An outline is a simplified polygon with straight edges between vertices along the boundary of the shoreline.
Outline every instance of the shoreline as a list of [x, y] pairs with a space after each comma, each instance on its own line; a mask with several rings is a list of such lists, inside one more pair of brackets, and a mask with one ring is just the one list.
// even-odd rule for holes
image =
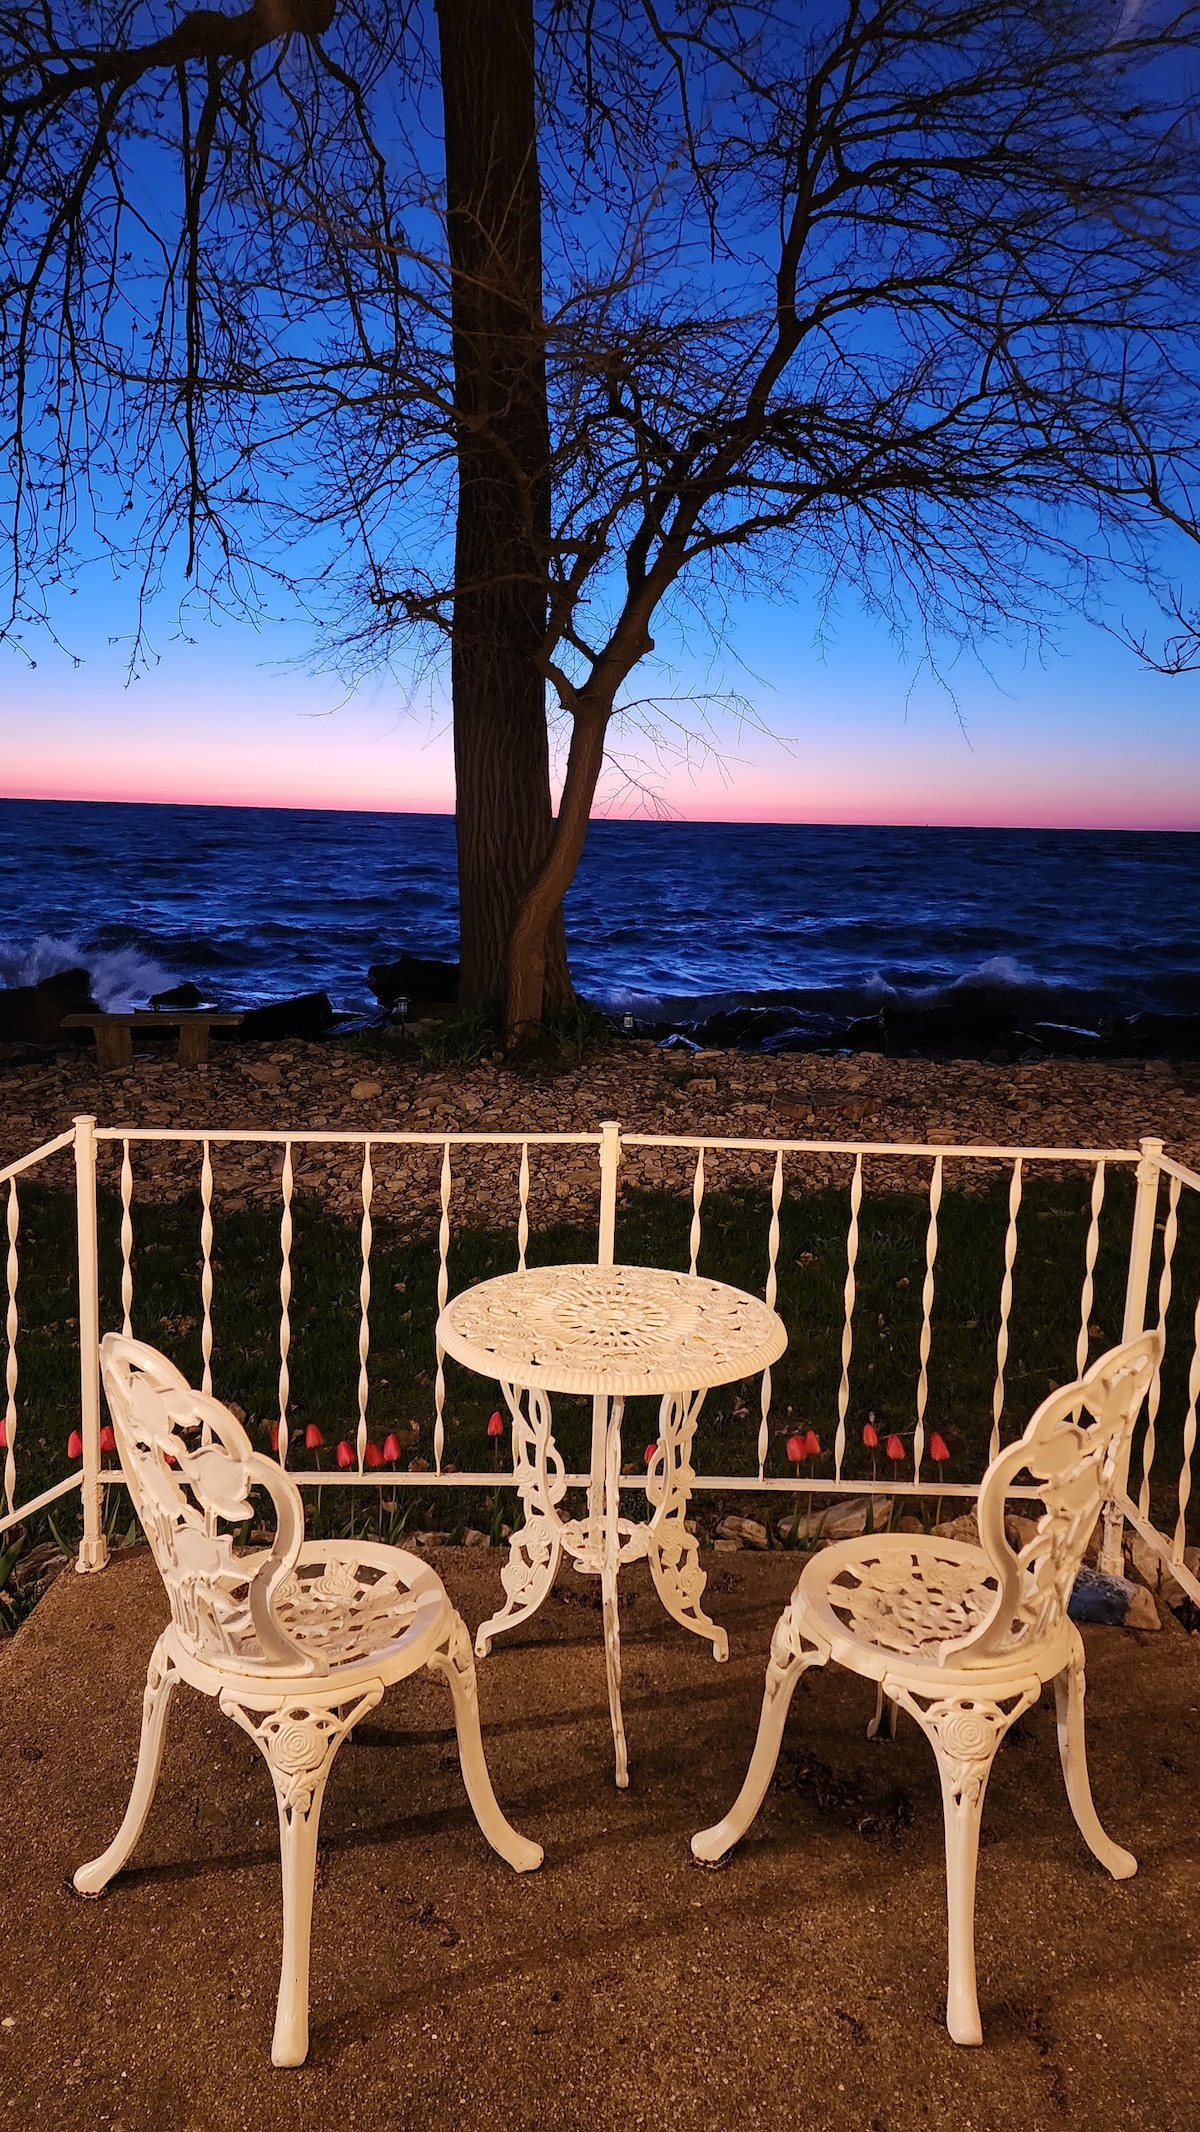
[[[430, 1069], [354, 1039], [219, 1046], [206, 1067], [181, 1067], [173, 1057], [138, 1056], [131, 1073], [100, 1073], [90, 1052], [0, 1067], [0, 1163], [17, 1159], [68, 1127], [76, 1113], [93, 1114], [101, 1126], [231, 1131], [594, 1132], [609, 1118], [627, 1132], [817, 1142], [785, 1160], [785, 1189], [794, 1194], [848, 1183], [853, 1158], [819, 1144], [842, 1142], [1134, 1150], [1143, 1134], [1159, 1136], [1174, 1159], [1200, 1170], [1200, 1062], [1190, 1060], [983, 1062], [848, 1055], [663, 1052], [644, 1042], [623, 1043], [565, 1072], [534, 1079], [491, 1064]], [[543, 1155], [530, 1149], [530, 1222], [595, 1221], [598, 1171], [594, 1146]], [[453, 1219], [508, 1228], [516, 1222], [519, 1148], [503, 1160], [493, 1151], [454, 1151]], [[421, 1226], [437, 1224], [441, 1149], [381, 1150], [375, 1162], [374, 1211]], [[278, 1202], [281, 1152], [277, 1143], [262, 1150], [213, 1150], [214, 1212]], [[294, 1185], [351, 1219], [361, 1215], [360, 1178], [354, 1149], [296, 1149]], [[199, 1188], [199, 1149], [144, 1145], [134, 1150], [135, 1198], [172, 1199]], [[690, 1190], [694, 1158], [689, 1150], [627, 1150], [622, 1164], [621, 1187]], [[868, 1190], [928, 1189], [929, 1158], [869, 1157]], [[708, 1188], [770, 1181], [769, 1155], [714, 1153], [706, 1163]], [[955, 1159], [947, 1169], [946, 1189], [980, 1190], [1006, 1183], [1011, 1167]], [[63, 1187], [73, 1172], [69, 1149], [33, 1177]], [[120, 1144], [101, 1149], [101, 1186], [117, 1189]]]

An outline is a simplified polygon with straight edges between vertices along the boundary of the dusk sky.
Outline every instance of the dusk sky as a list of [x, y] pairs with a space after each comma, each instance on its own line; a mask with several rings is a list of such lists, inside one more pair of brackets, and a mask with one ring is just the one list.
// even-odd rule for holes
[[[718, 720], [727, 769], [667, 761], [648, 780], [684, 818], [1200, 829], [1200, 675], [1167, 678], [1145, 671], [1128, 651], [1086, 623], [1068, 621], [1055, 648], [1041, 658], [992, 647], [989, 673], [969, 659], [946, 669], [958, 706], [931, 674], [851, 610], [820, 648], [812, 613], [796, 605], [748, 603], [731, 614], [733, 650], [724, 678], [752, 702], [773, 737]], [[79, 580], [79, 597], [65, 604], [63, 623], [81, 666], [42, 643], [34, 671], [7, 659], [2, 712], [8, 795], [451, 812], [453, 787], [446, 694], [427, 688], [412, 712], [399, 682], [377, 679], [351, 694], [331, 675], [312, 675], [301, 662], [310, 636], [296, 628], [198, 624], [192, 645], [174, 640], [173, 613], [164, 606], [151, 627], [160, 661], [131, 684], [126, 678], [127, 641], [109, 642], [130, 628], [132, 601], [99, 564]], [[696, 658], [677, 666], [674, 687], [682, 702], [719, 684], [722, 675]], [[611, 779], [603, 812], [635, 812], [636, 799]]]

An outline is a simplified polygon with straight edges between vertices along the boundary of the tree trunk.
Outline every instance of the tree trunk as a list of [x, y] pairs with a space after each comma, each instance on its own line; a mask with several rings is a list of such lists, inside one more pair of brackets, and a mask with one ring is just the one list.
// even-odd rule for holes
[[505, 1018], [505, 1041], [510, 1046], [520, 1042], [539, 1018], [538, 1004], [545, 982], [545, 943], [555, 915], [561, 924], [562, 903], [582, 857], [598, 778], [602, 767], [610, 706], [599, 710], [589, 706], [575, 715], [565, 781], [552, 842], [544, 863], [526, 891], [513, 925]]
[[[463, 1004], [472, 1008], [506, 998], [511, 927], [527, 890], [547, 859], [553, 833], [544, 681], [536, 663], [546, 628], [546, 562], [550, 529], [549, 433], [542, 320], [541, 200], [537, 153], [532, 0], [437, 0], [444, 118], [457, 430], [458, 504], [451, 673], [452, 681]], [[561, 906], [549, 916], [542, 945], [544, 982], [534, 1018], [571, 998]]]

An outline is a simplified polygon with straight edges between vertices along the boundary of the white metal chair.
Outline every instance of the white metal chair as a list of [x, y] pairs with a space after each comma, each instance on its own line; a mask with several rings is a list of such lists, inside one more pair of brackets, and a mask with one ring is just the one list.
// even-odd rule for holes
[[[1162, 1336], [1150, 1331], [1103, 1355], [1080, 1380], [1057, 1390], [1038, 1407], [1022, 1438], [996, 1456], [983, 1480], [978, 1509], [981, 1546], [921, 1535], [884, 1535], [837, 1542], [810, 1559], [773, 1634], [757, 1739], [743, 1788], [726, 1818], [691, 1840], [696, 1858], [713, 1863], [747, 1832], [770, 1783], [792, 1694], [804, 1670], [832, 1660], [879, 1684], [872, 1737], [887, 1705], [908, 1711], [932, 1743], [941, 1781], [945, 1826], [948, 1923], [947, 2027], [956, 2043], [979, 2044], [982, 2037], [975, 1978], [974, 1897], [982, 1801], [994, 1756], [1006, 1732], [1053, 1678], [1056, 1692], [1059, 1748], [1070, 1806], [1085, 1842], [1115, 1879], [1132, 1876], [1137, 1860], [1106, 1837], [1092, 1802], [1084, 1754], [1084, 1644], [1066, 1611], [1074, 1579], [1104, 1499], [1114, 1491], [1137, 1413], [1162, 1355]], [[1033, 1538], [1017, 1553], [1005, 1539], [1005, 1493], [1027, 1469], [1046, 1505]]]
[[[375, 1542], [304, 1542], [304, 1512], [297, 1486], [277, 1462], [254, 1451], [244, 1430], [225, 1406], [190, 1388], [181, 1373], [153, 1347], [113, 1333], [101, 1343], [101, 1368], [122, 1467], [168, 1595], [172, 1617], [149, 1661], [137, 1771], [125, 1819], [107, 1851], [75, 1873], [75, 1888], [97, 1896], [128, 1859], [142, 1831], [158, 1781], [170, 1695], [180, 1679], [216, 1700], [262, 1751], [274, 1782], [279, 1818], [283, 1895], [283, 1954], [272, 2053], [276, 2065], [302, 2064], [307, 2052], [309, 1953], [319, 1814], [333, 1756], [356, 1722], [379, 1702], [386, 1687], [423, 1667], [444, 1677], [451, 1691], [462, 1772], [471, 1806], [488, 1843], [519, 1872], [540, 1866], [543, 1850], [511, 1829], [495, 1800], [483, 1755], [470, 1636], [433, 1569], [414, 1555]], [[221, 1525], [241, 1526], [253, 1515], [252, 1490], [269, 1495], [277, 1523], [272, 1547], [240, 1554]]]

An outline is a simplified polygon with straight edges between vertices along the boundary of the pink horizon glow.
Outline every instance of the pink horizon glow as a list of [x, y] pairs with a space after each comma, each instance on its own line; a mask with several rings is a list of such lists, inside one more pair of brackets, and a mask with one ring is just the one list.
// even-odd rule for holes
[[[790, 803], [781, 800], [778, 780], [748, 779], [737, 787], [706, 792], [683, 781], [664, 794], [671, 818], [700, 823], [959, 827], [1197, 832], [1200, 828], [1200, 800], [1187, 796], [1167, 805], [1160, 794], [1124, 792], [1119, 802], [1106, 791], [1079, 797], [1068, 807], [1054, 791], [1017, 800], [1011, 792], [995, 791], [989, 804], [961, 791], [913, 797], [886, 791], [830, 792], [826, 776]], [[76, 764], [74, 774], [33, 774], [8, 779], [4, 797], [14, 799], [319, 811], [453, 815], [453, 790], [437, 775], [423, 785], [411, 777], [394, 779], [404, 791], [363, 790], [363, 776], [272, 778], [268, 792], [259, 781], [157, 769], [139, 778], [108, 764], [89, 775]], [[644, 806], [598, 805], [594, 819], [645, 818]]]

